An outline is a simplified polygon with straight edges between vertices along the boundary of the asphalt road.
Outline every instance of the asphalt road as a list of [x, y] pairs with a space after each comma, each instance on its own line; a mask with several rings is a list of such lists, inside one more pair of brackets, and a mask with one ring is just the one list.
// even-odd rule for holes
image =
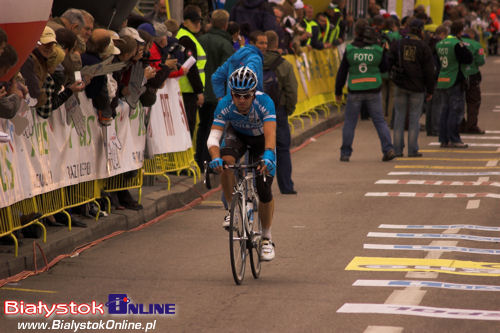
[[[131, 305], [143, 304], [146, 313], [150, 304], [173, 304], [167, 308], [176, 314], [110, 315], [106, 306], [104, 316], [53, 315], [49, 318], [1, 315], [0, 332], [21, 332], [17, 326], [23, 322], [46, 322], [51, 326], [55, 318], [61, 326], [88, 321], [127, 326], [136, 323], [154, 325], [153, 332], [236, 332], [257, 331], [280, 332], [499, 332], [500, 302], [497, 293], [500, 289], [499, 206], [499, 171], [500, 124], [496, 110], [500, 111], [500, 93], [498, 89], [499, 61], [492, 57], [484, 68], [483, 99], [479, 126], [491, 132], [483, 136], [463, 136], [464, 141], [473, 145], [468, 150], [438, 148], [436, 137], [427, 137], [423, 131], [419, 140], [423, 158], [381, 162], [382, 155], [374, 127], [369, 121], [361, 121], [357, 128], [353, 154], [349, 163], [340, 163], [341, 127], [329, 131], [293, 155], [294, 180], [299, 195], [283, 196], [274, 185], [276, 205], [273, 233], [277, 254], [274, 261], [263, 264], [261, 279], [254, 281], [248, 268], [244, 284], [238, 287], [233, 282], [230, 269], [227, 232], [220, 227], [224, 215], [218, 191], [194, 209], [180, 213], [142, 230], [123, 234], [102, 243], [73, 258], [63, 260], [47, 273], [32, 277], [0, 290], [3, 311], [6, 301], [61, 303], [108, 303], [110, 294], [126, 294]], [[145, 330], [121, 330], [117, 326], [112, 330], [79, 330], [83, 332], [140, 332]], [[407, 229], [405, 225], [423, 225], [433, 229]], [[437, 229], [439, 225], [455, 225], [460, 227]], [[406, 245], [405, 249], [394, 249], [399, 245]], [[25, 332], [43, 332], [39, 329]]]

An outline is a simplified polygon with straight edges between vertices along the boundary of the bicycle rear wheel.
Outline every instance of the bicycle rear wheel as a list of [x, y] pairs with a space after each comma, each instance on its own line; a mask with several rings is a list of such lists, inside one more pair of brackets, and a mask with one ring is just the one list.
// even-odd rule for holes
[[253, 200], [253, 209], [254, 207], [253, 215], [253, 219], [252, 230], [250, 231], [249, 242], [249, 256], [251, 267], [252, 274], [255, 279], [259, 278], [261, 270], [261, 259], [260, 259], [262, 240], [262, 228], [261, 223], [258, 212], [258, 201], [255, 197]]
[[242, 283], [245, 274], [246, 256], [246, 242], [244, 228], [244, 220], [242, 202], [242, 198], [240, 194], [235, 194], [231, 203], [230, 216], [229, 239], [230, 255], [232, 272], [235, 283], [239, 285]]

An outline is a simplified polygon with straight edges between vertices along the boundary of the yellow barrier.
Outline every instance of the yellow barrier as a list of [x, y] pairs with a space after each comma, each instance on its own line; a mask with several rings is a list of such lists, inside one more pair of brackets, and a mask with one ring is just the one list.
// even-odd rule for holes
[[[131, 189], [139, 189], [139, 194], [138, 203], [141, 204], [142, 194], [142, 190], [144, 169], [142, 168], [137, 171], [136, 176], [130, 176], [130, 173], [124, 173], [108, 178], [101, 180], [102, 188], [104, 192], [113, 192]], [[110, 199], [106, 197], [108, 204], [108, 213], [110, 213], [111, 207]]]
[[328, 103], [337, 107], [338, 112], [340, 112], [340, 105], [336, 103], [335, 94], [334, 94], [336, 74], [340, 64], [340, 57], [337, 49], [313, 50], [302, 48], [303, 56], [289, 55], [283, 57], [292, 64], [294, 72], [298, 82], [298, 100], [295, 111], [289, 117], [289, 123], [291, 127], [291, 132], [294, 133], [294, 120], [299, 121], [302, 128], [305, 126], [303, 117], [308, 117], [311, 123], [319, 119], [318, 111], [323, 111], [326, 117], [330, 114], [330, 110], [327, 105]]

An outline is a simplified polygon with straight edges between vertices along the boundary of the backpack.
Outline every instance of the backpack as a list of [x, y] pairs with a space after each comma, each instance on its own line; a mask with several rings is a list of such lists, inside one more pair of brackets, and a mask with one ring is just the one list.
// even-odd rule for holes
[[275, 72], [276, 68], [285, 60], [280, 56], [272, 63], [269, 69], [263, 71], [263, 84], [264, 92], [270, 96], [274, 103], [276, 110], [280, 105], [280, 88], [278, 79]]

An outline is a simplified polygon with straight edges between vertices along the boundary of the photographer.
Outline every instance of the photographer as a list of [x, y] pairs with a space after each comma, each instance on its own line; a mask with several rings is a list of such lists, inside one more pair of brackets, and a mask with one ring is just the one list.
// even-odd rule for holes
[[337, 74], [335, 92], [337, 103], [342, 103], [342, 91], [349, 74], [347, 104], [345, 110], [345, 120], [343, 128], [343, 139], [340, 160], [344, 162], [348, 162], [352, 153], [352, 146], [356, 124], [362, 107], [366, 107], [377, 130], [383, 154], [382, 161], [390, 161], [396, 157], [392, 143], [389, 129], [383, 115], [380, 89], [382, 81], [380, 73], [388, 70], [386, 50], [379, 46], [375, 30], [369, 27], [367, 19], [359, 19], [355, 26], [355, 41], [347, 46]]
[[419, 120], [422, 112], [424, 101], [424, 97], [428, 102], [432, 97], [434, 86], [434, 78], [435, 74], [434, 69], [432, 52], [430, 48], [422, 39], [422, 34], [424, 26], [424, 22], [418, 19], [413, 19], [409, 24], [410, 32], [403, 39], [393, 43], [391, 47], [391, 62], [393, 70], [393, 74], [392, 79], [396, 85], [395, 98], [394, 128], [393, 137], [396, 156], [403, 156], [405, 119], [408, 111], [408, 157], [420, 157], [423, 155], [418, 152], [418, 136], [420, 129]]

